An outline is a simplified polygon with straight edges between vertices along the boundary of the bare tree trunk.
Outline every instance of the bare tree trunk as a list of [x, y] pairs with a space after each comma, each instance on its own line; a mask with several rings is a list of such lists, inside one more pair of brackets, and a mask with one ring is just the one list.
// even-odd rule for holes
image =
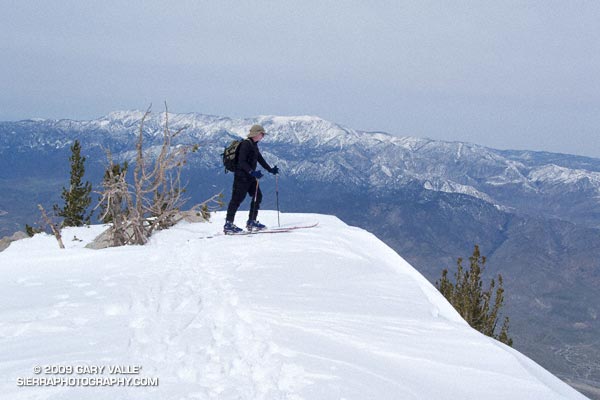
[[63, 243], [62, 238], [60, 231], [60, 230], [51, 220], [46, 213], [45, 210], [41, 204], [38, 204], [38, 207], [46, 224], [49, 226], [58, 242], [60, 248], [64, 250], [65, 247]]

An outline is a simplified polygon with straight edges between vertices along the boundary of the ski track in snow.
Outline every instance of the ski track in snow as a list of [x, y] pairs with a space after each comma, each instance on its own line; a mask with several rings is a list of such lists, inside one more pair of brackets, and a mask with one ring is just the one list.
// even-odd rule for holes
[[[151, 373], [164, 375], [165, 368], [172, 373], [167, 379], [161, 379], [161, 386], [176, 385], [178, 389], [186, 392], [187, 399], [212, 399], [226, 398], [247, 399], [301, 399], [292, 393], [302, 373], [301, 369], [282, 361], [277, 347], [269, 338], [269, 332], [252, 318], [252, 314], [239, 303], [239, 298], [226, 273], [214, 270], [220, 263], [205, 246], [198, 248], [197, 243], [189, 242], [174, 250], [178, 262], [160, 266], [165, 271], [156, 275], [156, 280], [136, 294], [131, 309], [131, 334], [129, 346], [134, 359], [147, 360], [149, 365], [160, 365], [161, 369]], [[208, 257], [209, 251], [214, 257]]]

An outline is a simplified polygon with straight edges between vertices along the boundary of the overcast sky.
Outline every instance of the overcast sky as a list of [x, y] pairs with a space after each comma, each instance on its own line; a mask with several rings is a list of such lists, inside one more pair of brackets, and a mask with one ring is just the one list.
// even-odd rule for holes
[[342, 1], [254, 1], [110, 1], [106, 0], [16, 1], [0, 0], [0, 120], [16, 120], [36, 117], [53, 118], [94, 119], [114, 110], [144, 109], [151, 103], [158, 112], [166, 99], [172, 112], [196, 112], [233, 117], [249, 117], [259, 115], [315, 115], [356, 129], [476, 143], [492, 147], [555, 151], [600, 157], [600, 1], [513, 1]]

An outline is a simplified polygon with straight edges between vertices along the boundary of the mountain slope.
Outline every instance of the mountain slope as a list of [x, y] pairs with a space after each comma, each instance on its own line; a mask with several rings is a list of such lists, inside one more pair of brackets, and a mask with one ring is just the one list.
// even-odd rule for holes
[[[41, 235], [14, 243], [0, 255], [0, 349], [0, 390], [12, 399], [80, 398], [233, 399], [424, 399], [579, 399], [584, 397], [521, 354], [469, 328], [443, 298], [417, 271], [369, 232], [347, 226], [335, 217], [319, 215], [282, 214], [284, 225], [319, 220], [319, 228], [286, 234], [235, 237], [211, 236], [220, 229], [222, 216], [218, 213], [213, 224], [184, 224], [156, 234], [148, 245], [94, 251], [82, 248], [102, 227], [66, 229], [64, 236], [68, 249], [60, 251], [52, 237]], [[32, 373], [34, 365], [88, 366], [129, 366], [137, 370], [126, 377], [159, 378], [158, 387], [17, 387], [18, 378], [64, 376]], [[275, 224], [275, 212], [263, 212], [263, 222]], [[91, 372], [84, 377], [109, 377], [107, 370]], [[83, 377], [74, 372], [67, 377]]]

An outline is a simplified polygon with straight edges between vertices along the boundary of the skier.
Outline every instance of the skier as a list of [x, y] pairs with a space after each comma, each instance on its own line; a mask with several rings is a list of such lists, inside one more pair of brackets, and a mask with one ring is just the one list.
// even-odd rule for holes
[[257, 221], [258, 212], [262, 198], [262, 194], [258, 185], [258, 181], [263, 175], [261, 171], [256, 169], [258, 163], [271, 174], [278, 174], [279, 170], [277, 166], [272, 167], [265, 161], [260, 152], [258, 146], [258, 142], [263, 139], [266, 134], [264, 128], [260, 125], [252, 125], [245, 141], [244, 139], [239, 146], [238, 151], [237, 165], [234, 174], [234, 179], [231, 199], [228, 206], [224, 231], [225, 234], [234, 234], [244, 231], [234, 224], [235, 215], [240, 205], [247, 195], [250, 195], [252, 199], [250, 206], [249, 217], [246, 226], [248, 231], [264, 230], [266, 226]]

